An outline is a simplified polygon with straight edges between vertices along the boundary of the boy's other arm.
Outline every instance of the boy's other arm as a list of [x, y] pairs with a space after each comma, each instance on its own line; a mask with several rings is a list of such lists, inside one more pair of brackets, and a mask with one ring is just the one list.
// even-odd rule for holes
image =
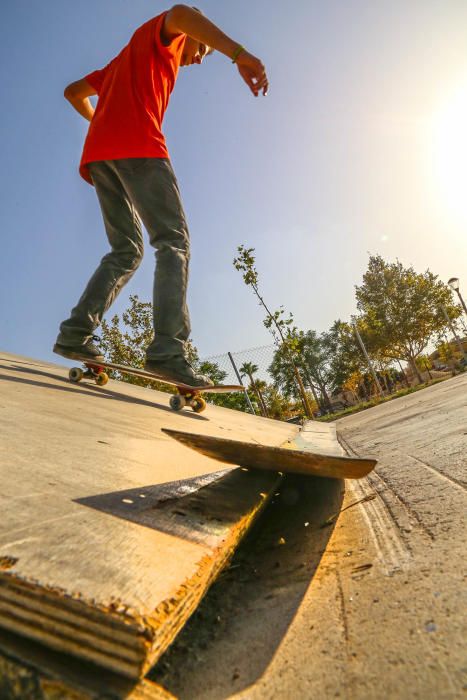
[[64, 96], [79, 114], [90, 122], [94, 113], [94, 109], [89, 98], [89, 96], [97, 94], [95, 90], [84, 78], [72, 83], [65, 88]]
[[[163, 32], [164, 38], [168, 41], [183, 33], [204, 44], [222, 53], [231, 59], [236, 56], [240, 45], [225, 34], [206, 17], [187, 5], [175, 5], [168, 12], [164, 21]], [[256, 97], [262, 90], [263, 95], [267, 95], [268, 83], [265, 68], [261, 61], [246, 50], [242, 49], [235, 61], [240, 74]]]

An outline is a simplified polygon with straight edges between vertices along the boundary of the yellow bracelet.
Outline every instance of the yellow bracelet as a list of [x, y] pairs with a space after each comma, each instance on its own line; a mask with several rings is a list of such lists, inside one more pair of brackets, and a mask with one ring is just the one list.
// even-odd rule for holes
[[235, 64], [237, 60], [241, 53], [245, 51], [245, 49], [243, 46], [239, 45], [235, 51], [233, 56], [232, 59], [232, 63]]

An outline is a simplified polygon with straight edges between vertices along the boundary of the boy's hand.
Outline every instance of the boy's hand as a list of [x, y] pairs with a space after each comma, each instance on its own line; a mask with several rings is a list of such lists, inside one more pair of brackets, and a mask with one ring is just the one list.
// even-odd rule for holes
[[264, 66], [260, 60], [245, 50], [243, 50], [236, 60], [236, 65], [241, 76], [256, 97], [262, 91], [263, 95], [266, 96], [268, 91], [269, 84]]

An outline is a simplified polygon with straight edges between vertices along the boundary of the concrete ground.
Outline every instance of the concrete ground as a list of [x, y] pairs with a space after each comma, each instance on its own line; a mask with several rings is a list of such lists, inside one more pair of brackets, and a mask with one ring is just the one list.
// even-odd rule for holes
[[224, 575], [209, 594], [190, 623], [152, 672], [151, 677], [179, 698], [190, 700], [241, 700], [340, 698], [356, 700], [404, 699], [452, 700], [465, 696], [467, 687], [465, 554], [466, 550], [467, 376], [463, 375], [422, 391], [341, 420], [337, 425], [347, 449], [363, 455], [375, 455], [380, 460], [373, 475], [360, 482], [345, 485], [341, 481], [290, 477]]

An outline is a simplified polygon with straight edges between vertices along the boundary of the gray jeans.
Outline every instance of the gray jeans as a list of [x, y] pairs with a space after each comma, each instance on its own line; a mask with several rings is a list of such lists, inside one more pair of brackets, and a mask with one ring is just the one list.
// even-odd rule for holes
[[189, 234], [176, 178], [169, 160], [154, 158], [133, 158], [90, 163], [89, 168], [100, 204], [111, 251], [103, 257], [70, 317], [61, 324], [57, 342], [68, 345], [84, 342], [95, 330], [117, 295], [139, 266], [143, 255], [143, 241], [141, 219], [148, 232], [151, 245], [156, 249], [156, 266], [153, 291], [154, 325], [155, 333], [154, 340], [147, 349], [147, 358], [158, 359], [183, 354], [185, 342], [190, 334], [190, 322], [186, 301], [189, 255]]

